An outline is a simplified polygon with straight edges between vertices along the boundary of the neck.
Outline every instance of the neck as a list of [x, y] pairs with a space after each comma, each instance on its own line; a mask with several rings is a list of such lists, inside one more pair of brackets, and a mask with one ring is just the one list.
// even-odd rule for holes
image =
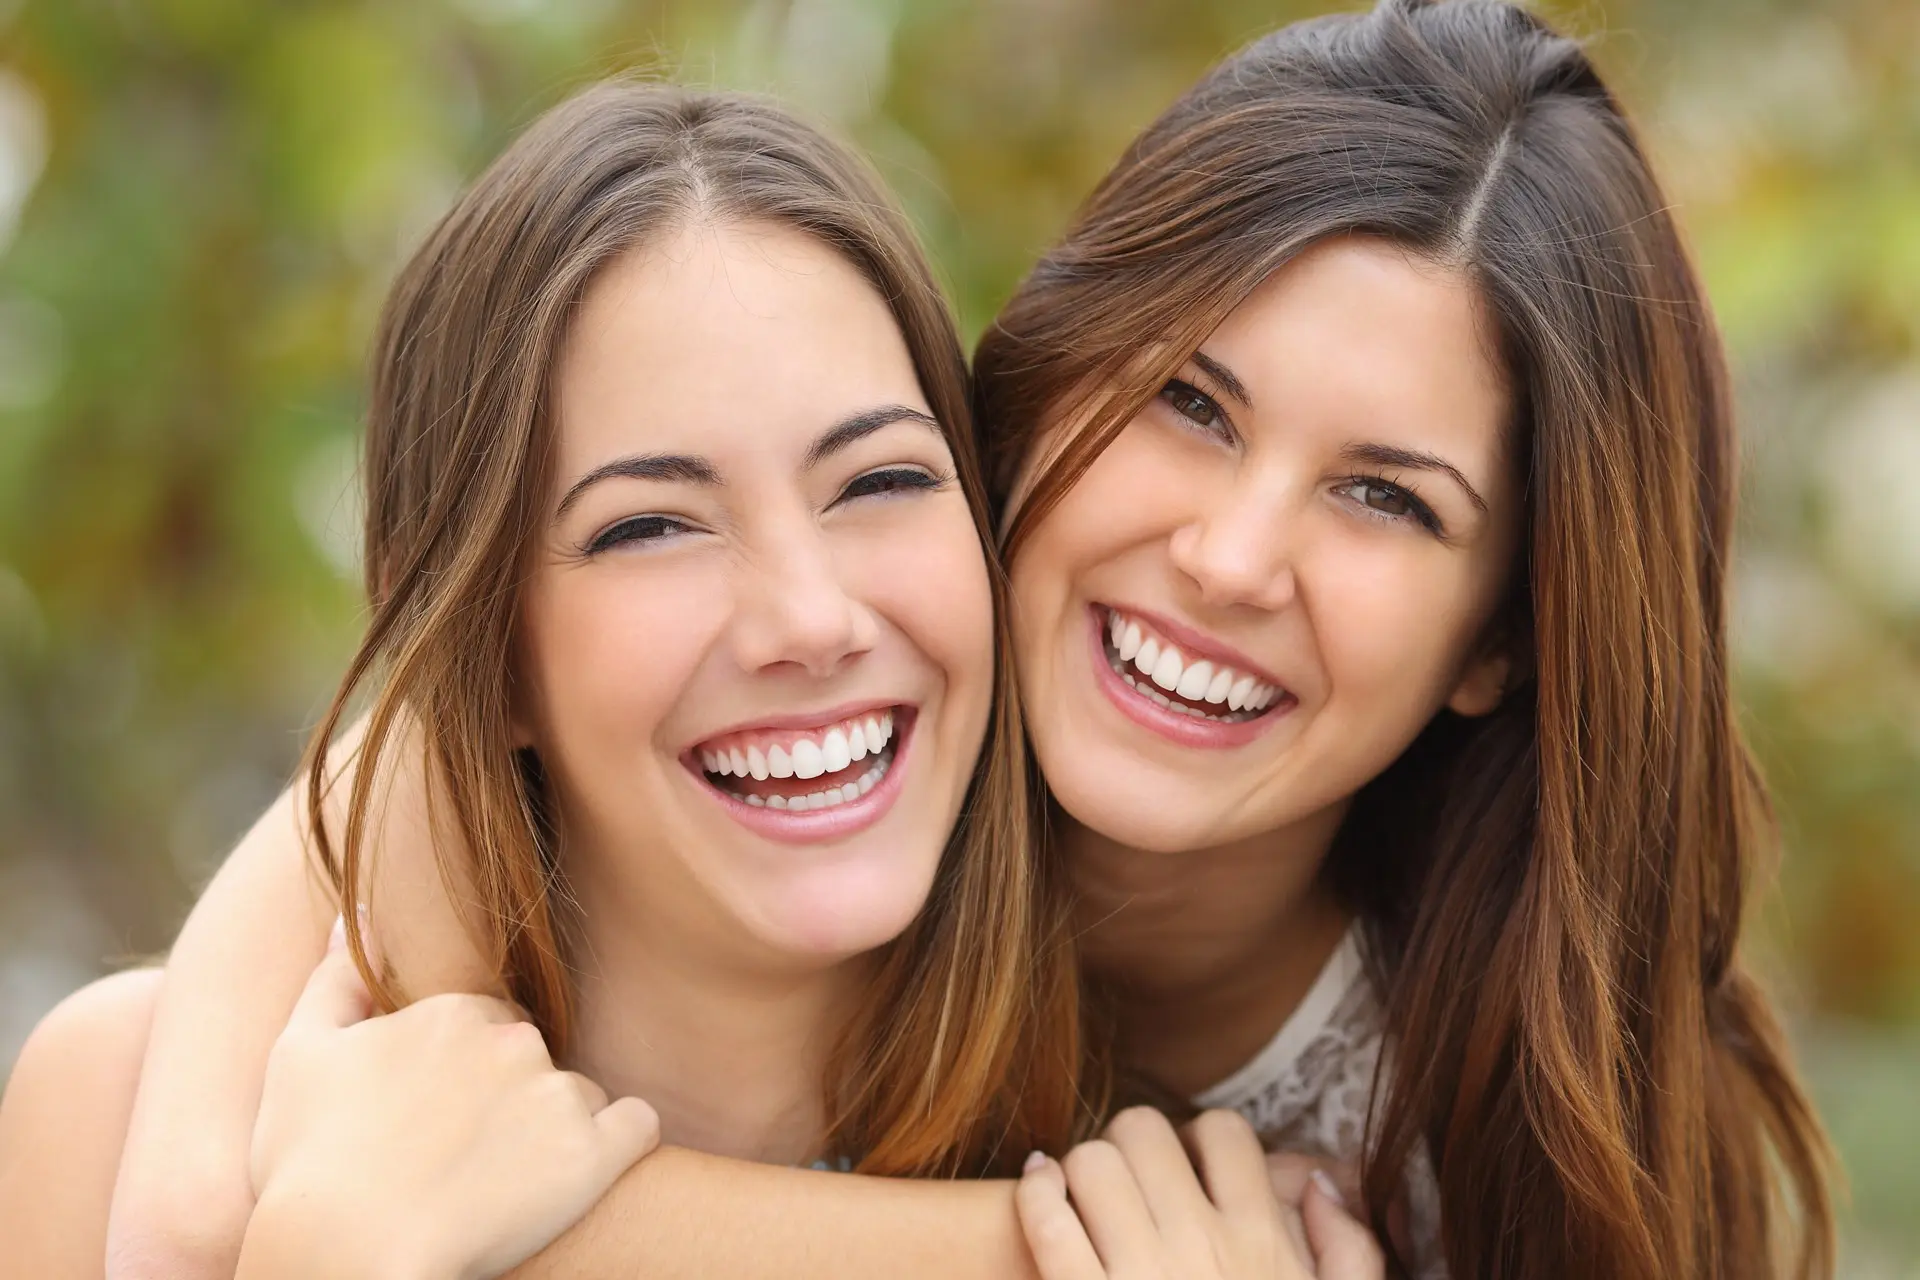
[[729, 966], [674, 943], [672, 928], [634, 927], [634, 914], [611, 907], [588, 917], [579, 997], [578, 1033], [569, 1065], [597, 1081], [611, 1097], [638, 1096], [652, 1104], [660, 1116], [663, 1143], [764, 1163], [802, 1165], [825, 1154], [825, 1080], [839, 1036], [865, 987], [867, 966], [862, 959], [797, 973], [750, 965]]
[[1304, 997], [1351, 921], [1324, 886], [1320, 872], [1345, 810], [1339, 805], [1298, 824], [1227, 845], [1171, 854], [1146, 851], [1115, 842], [1067, 818], [1059, 828], [1078, 888], [1082, 951], [1088, 973], [1111, 989], [1116, 1001], [1116, 1049], [1124, 1063], [1165, 1088], [1190, 1097], [1243, 1066], [1278, 1030]]

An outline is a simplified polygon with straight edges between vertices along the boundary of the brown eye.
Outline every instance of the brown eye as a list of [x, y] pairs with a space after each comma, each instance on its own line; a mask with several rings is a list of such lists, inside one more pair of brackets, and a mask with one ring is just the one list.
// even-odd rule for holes
[[1366, 484], [1364, 488], [1363, 501], [1368, 507], [1387, 515], [1402, 516], [1412, 513], [1412, 504], [1404, 491], [1392, 486], [1380, 484]]
[[1213, 427], [1219, 424], [1221, 416], [1220, 408], [1209, 396], [1188, 384], [1177, 380], [1168, 383], [1161, 393], [1161, 397], [1170, 407], [1196, 425], [1204, 427]]
[[1404, 521], [1417, 525], [1431, 533], [1444, 538], [1444, 528], [1432, 510], [1411, 490], [1376, 477], [1353, 476], [1339, 482], [1336, 492], [1377, 519], [1396, 522]]

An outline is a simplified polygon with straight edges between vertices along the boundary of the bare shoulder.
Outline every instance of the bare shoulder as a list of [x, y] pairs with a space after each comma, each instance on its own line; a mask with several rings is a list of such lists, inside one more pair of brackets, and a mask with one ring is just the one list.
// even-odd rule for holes
[[107, 1215], [162, 975], [158, 968], [119, 973], [93, 983], [70, 996], [42, 1019], [24, 1046], [0, 1099], [0, 1239], [6, 1239], [9, 1263], [27, 1264], [22, 1274], [50, 1277], [99, 1277], [104, 1270]]

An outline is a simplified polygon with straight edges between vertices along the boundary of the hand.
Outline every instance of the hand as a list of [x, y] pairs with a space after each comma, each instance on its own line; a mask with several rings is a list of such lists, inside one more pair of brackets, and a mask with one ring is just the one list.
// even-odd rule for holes
[[252, 1145], [251, 1172], [258, 1205], [248, 1231], [248, 1251], [275, 1261], [253, 1264], [266, 1274], [472, 1278], [499, 1275], [542, 1249], [586, 1213], [619, 1175], [658, 1143], [658, 1116], [638, 1098], [612, 1102], [591, 1080], [554, 1068], [539, 1031], [505, 1001], [479, 996], [439, 994], [384, 1017], [372, 1017], [371, 1000], [336, 931], [336, 941], [313, 975], [271, 1054]]
[[1293, 1207], [1279, 1199], [1257, 1136], [1243, 1118], [1229, 1111], [1207, 1111], [1180, 1133], [1157, 1111], [1138, 1107], [1115, 1116], [1102, 1140], [1080, 1144], [1060, 1163], [1043, 1156], [1030, 1160], [1015, 1199], [1027, 1241], [1045, 1280], [1383, 1280], [1386, 1261], [1371, 1233], [1345, 1211], [1326, 1176], [1306, 1178], [1297, 1210], [1304, 1240], [1298, 1243], [1287, 1222]]

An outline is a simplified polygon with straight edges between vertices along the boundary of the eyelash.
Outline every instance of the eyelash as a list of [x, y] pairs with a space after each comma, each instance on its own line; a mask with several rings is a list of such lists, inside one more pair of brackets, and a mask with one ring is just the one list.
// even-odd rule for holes
[[[937, 475], [919, 467], [893, 466], [864, 473], [850, 481], [832, 505], [837, 506], [846, 502], [868, 497], [883, 497], [907, 491], [938, 491], [952, 481], [952, 475]], [[875, 482], [875, 487], [856, 492], [862, 485]]]
[[[938, 475], [917, 467], [898, 466], [878, 469], [856, 477], [848, 483], [830, 506], [872, 497], [889, 497], [905, 491], [934, 491], [944, 488], [953, 478], [949, 475]], [[587, 555], [593, 555], [632, 543], [655, 542], [692, 529], [687, 523], [668, 516], [647, 515], [626, 518], [615, 523], [596, 535], [586, 547]]]
[[[1159, 397], [1190, 429], [1230, 441], [1237, 436], [1230, 417], [1215, 397], [1186, 379], [1170, 379], [1162, 389]], [[1387, 490], [1404, 500], [1410, 510], [1398, 515], [1368, 507], [1363, 498], [1355, 499], [1356, 504], [1367, 516], [1385, 521], [1399, 523], [1410, 519], [1435, 536], [1445, 539], [1445, 528], [1430, 506], [1407, 486], [1388, 481], [1380, 476], [1355, 473], [1341, 483], [1341, 491], [1363, 486]], [[1212, 413], [1213, 421], [1201, 422], [1175, 401], [1183, 399], [1198, 400], [1201, 408]]]
[[1341, 481], [1335, 492], [1345, 494], [1356, 488], [1384, 489], [1401, 498], [1409, 508], [1407, 512], [1400, 514], [1380, 511], [1367, 505], [1363, 497], [1351, 499], [1365, 516], [1387, 522], [1402, 523], [1410, 519], [1438, 538], [1446, 538], [1445, 528], [1431, 507], [1407, 486], [1389, 481], [1380, 476], [1355, 473]]
[[[1230, 417], [1214, 395], [1186, 380], [1177, 378], [1169, 380], [1159, 393], [1159, 397], [1189, 428], [1230, 443], [1238, 437]], [[1202, 407], [1213, 414], [1213, 422], [1202, 422], [1174, 401], [1184, 398], [1199, 400]]]

